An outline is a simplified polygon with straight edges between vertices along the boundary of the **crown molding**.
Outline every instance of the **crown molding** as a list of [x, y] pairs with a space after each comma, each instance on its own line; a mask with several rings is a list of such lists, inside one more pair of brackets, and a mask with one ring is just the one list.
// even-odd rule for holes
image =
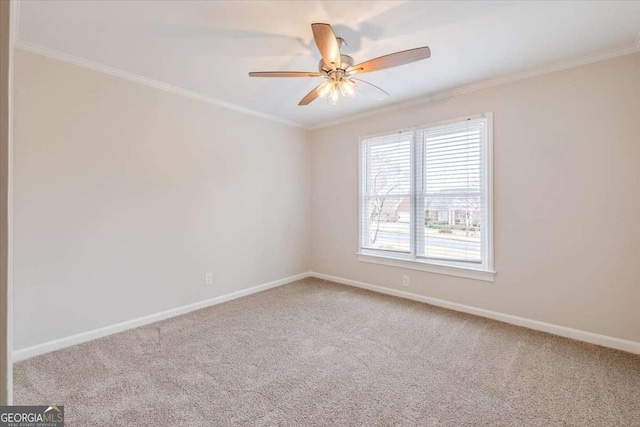
[[277, 117], [204, 95], [200, 93], [175, 86], [109, 66], [78, 57], [32, 43], [23, 41], [16, 39], [13, 47], [26, 51], [104, 73], [148, 86], [168, 92], [186, 97], [227, 109], [298, 128], [305, 128], [303, 125]]
[[316, 130], [376, 115], [448, 98], [506, 84], [575, 67], [630, 54], [640, 52], [640, 32], [632, 44], [625, 46], [528, 70], [509, 74], [495, 78], [424, 96], [378, 108], [368, 110], [317, 124], [304, 125], [227, 102], [185, 89], [112, 67], [71, 55], [18, 39], [19, 12], [21, 0], [14, 0], [17, 6], [15, 15], [16, 25], [14, 47], [27, 51], [122, 78], [213, 105], [291, 126], [309, 130]]
[[563, 70], [600, 61], [630, 54], [640, 52], [640, 33], [633, 44], [573, 59], [520, 72], [510, 74], [444, 91], [401, 102], [351, 115], [309, 126], [308, 129], [315, 130], [348, 122], [380, 114], [394, 111], [414, 106], [474, 92], [506, 84]]

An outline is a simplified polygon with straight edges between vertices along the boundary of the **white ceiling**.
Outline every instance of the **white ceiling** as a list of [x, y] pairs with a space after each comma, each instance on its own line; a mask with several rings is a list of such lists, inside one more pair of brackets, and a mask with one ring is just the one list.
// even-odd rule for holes
[[[305, 126], [313, 126], [345, 116], [493, 78], [633, 44], [640, 33], [640, 2], [544, 2], [462, 1], [458, 2], [396, 1], [291, 1], [232, 2], [162, 1], [47, 1], [20, 1], [18, 40], [30, 43], [151, 79]], [[383, 102], [360, 96], [335, 106], [319, 100], [306, 107], [297, 106], [298, 101], [319, 82], [314, 79], [261, 79], [248, 77], [247, 72], [277, 70], [316, 71], [319, 57], [314, 45], [310, 25], [314, 22], [328, 22], [348, 44], [343, 50], [359, 62], [396, 51], [427, 45], [432, 49], [432, 57], [428, 60], [361, 76], [367, 80], [387, 90], [392, 96]]]

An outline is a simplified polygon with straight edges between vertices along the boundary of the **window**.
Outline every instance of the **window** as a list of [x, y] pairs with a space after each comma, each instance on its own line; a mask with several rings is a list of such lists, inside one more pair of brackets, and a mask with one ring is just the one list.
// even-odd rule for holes
[[363, 138], [361, 142], [361, 177], [360, 260], [489, 280], [493, 280], [491, 238], [492, 234], [491, 199], [491, 116], [489, 113], [445, 123], [420, 127], [388, 134]]

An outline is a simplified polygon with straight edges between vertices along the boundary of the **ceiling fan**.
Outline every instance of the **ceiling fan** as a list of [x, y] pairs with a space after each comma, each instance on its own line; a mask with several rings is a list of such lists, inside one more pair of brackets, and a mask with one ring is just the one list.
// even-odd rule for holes
[[354, 65], [355, 61], [351, 56], [339, 53], [345, 42], [342, 38], [335, 36], [331, 25], [323, 23], [315, 23], [311, 25], [315, 42], [322, 57], [318, 66], [318, 72], [281, 71], [273, 72], [249, 72], [250, 77], [322, 77], [324, 81], [307, 94], [299, 103], [300, 106], [307, 105], [319, 97], [327, 99], [330, 103], [335, 104], [343, 97], [353, 97], [356, 93], [356, 86], [367, 86], [385, 96], [390, 96], [383, 89], [353, 76], [394, 67], [429, 58], [431, 54], [429, 47], [421, 47], [398, 52], [376, 58]]

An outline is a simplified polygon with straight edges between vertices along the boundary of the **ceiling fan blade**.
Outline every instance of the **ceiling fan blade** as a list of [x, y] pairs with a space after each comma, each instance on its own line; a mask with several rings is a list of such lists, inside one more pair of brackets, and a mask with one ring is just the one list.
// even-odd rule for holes
[[309, 104], [319, 97], [318, 96], [317, 90], [320, 85], [318, 85], [313, 89], [300, 101], [298, 105], [301, 106], [305, 106]]
[[274, 72], [268, 71], [270, 72], [250, 72], [248, 76], [255, 77], [321, 77], [322, 75], [316, 72], [309, 72], [287, 71], [272, 71]]
[[320, 53], [326, 65], [329, 66], [333, 63], [337, 69], [341, 65], [339, 44], [331, 26], [332, 25], [321, 23], [314, 23], [312, 26], [312, 30], [315, 42]]
[[398, 52], [372, 59], [359, 64], [355, 65], [349, 69], [349, 73], [358, 74], [377, 71], [402, 65], [428, 58], [432, 55], [429, 47], [421, 47], [417, 48]]
[[360, 79], [351, 76], [352, 79], [358, 81], [357, 86], [363, 88], [363, 93], [372, 97], [377, 100], [383, 100], [387, 98], [390, 94], [381, 88], [375, 85]]

